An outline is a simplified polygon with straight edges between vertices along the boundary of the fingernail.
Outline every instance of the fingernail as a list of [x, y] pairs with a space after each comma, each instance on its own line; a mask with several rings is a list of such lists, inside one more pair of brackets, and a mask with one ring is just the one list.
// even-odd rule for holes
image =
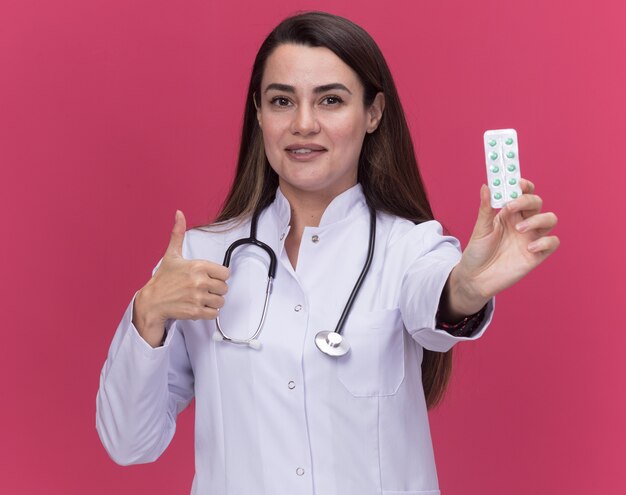
[[521, 232], [525, 232], [528, 228], [529, 227], [528, 222], [520, 222], [515, 226], [518, 231]]
[[539, 249], [539, 245], [536, 241], [531, 243], [528, 246], [528, 250], [532, 252], [534, 252], [538, 250]]

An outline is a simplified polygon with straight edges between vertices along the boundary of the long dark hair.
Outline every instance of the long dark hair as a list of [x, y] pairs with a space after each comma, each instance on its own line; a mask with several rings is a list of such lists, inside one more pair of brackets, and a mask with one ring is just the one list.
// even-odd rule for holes
[[[411, 137], [392, 76], [380, 49], [366, 31], [345, 18], [322, 12], [306, 12], [285, 19], [270, 33], [261, 46], [255, 59], [249, 84], [244, 114], [239, 154], [235, 178], [223, 207], [216, 220], [220, 222], [248, 216], [255, 210], [267, 206], [273, 201], [278, 184], [278, 176], [272, 169], [265, 154], [261, 130], [258, 124], [255, 105], [260, 106], [261, 82], [267, 59], [277, 47], [283, 44], [293, 44], [328, 48], [356, 72], [364, 88], [364, 107], [370, 106], [379, 91], [385, 95], [385, 106], [382, 118], [375, 132], [366, 134], [359, 159], [358, 178], [368, 204], [377, 210], [402, 217], [418, 223], [434, 219], [418, 168]], [[425, 350], [422, 365], [422, 380], [428, 408], [435, 405], [442, 399], [451, 372], [453, 351], [441, 353]]]

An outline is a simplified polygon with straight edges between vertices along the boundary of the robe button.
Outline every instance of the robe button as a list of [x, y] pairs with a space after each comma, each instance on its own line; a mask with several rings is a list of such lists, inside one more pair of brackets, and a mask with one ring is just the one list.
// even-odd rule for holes
[[294, 386], [296, 386], [294, 381], [289, 381], [288, 386], [289, 389], [292, 390], [296, 387]]
[[296, 470], [296, 474], [299, 476], [303, 476], [305, 471], [304, 470], [303, 468], [299, 467]]
[[297, 312], [301, 311], [302, 307], [303, 306], [299, 304], [294, 307], [294, 311]]
[[318, 243], [319, 241], [319, 236], [317, 235], [313, 235], [311, 238], [312, 242], [314, 243]]

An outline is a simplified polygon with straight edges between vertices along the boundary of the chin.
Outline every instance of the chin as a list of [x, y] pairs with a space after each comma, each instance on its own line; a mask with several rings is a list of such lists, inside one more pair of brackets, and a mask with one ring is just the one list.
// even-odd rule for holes
[[337, 181], [317, 179], [301, 180], [281, 180], [281, 188], [283, 189], [288, 188], [294, 192], [311, 193], [318, 193], [326, 196], [329, 195], [335, 196], [348, 189], [356, 184], [356, 179], [353, 181]]

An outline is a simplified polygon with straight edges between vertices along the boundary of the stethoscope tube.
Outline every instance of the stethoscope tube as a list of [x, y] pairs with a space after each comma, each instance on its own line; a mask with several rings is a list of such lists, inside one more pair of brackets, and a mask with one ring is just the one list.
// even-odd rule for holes
[[270, 257], [270, 265], [268, 271], [268, 277], [272, 279], [275, 278], [277, 262], [276, 257], [272, 249], [266, 244], [254, 238], [250, 237], [237, 240], [231, 244], [226, 252], [222, 266], [229, 267], [233, 251], [242, 245], [251, 244], [258, 246], [267, 252]]
[[353, 305], [355, 299], [368, 272], [372, 262], [375, 245], [376, 225], [376, 214], [374, 209], [370, 207], [369, 209], [370, 213], [370, 231], [367, 256], [365, 263], [354, 287], [345, 306], [341, 316], [334, 331], [336, 334], [341, 334], [345, 322]]
[[368, 249], [365, 263], [345, 306], [341, 316], [334, 331], [321, 331], [316, 334], [315, 341], [318, 348], [324, 353], [330, 356], [336, 357], [344, 355], [348, 353], [350, 349], [349, 344], [342, 334], [344, 324], [351, 310], [357, 295], [368, 272], [372, 262], [375, 245], [376, 227], [376, 213], [374, 209], [368, 205], [370, 213], [370, 227]]
[[224, 333], [220, 323], [219, 312], [216, 321], [216, 325], [218, 332], [213, 334], [214, 340], [221, 340], [236, 344], [245, 345], [258, 349], [260, 345], [258, 338], [265, 322], [270, 295], [272, 291], [272, 287], [276, 272], [277, 264], [276, 256], [271, 247], [256, 238], [257, 223], [260, 210], [254, 212], [251, 223], [250, 237], [237, 240], [232, 243], [226, 251], [223, 262], [223, 266], [229, 267], [232, 255], [235, 249], [243, 245], [250, 244], [254, 245], [262, 249], [269, 255], [270, 259], [264, 304], [261, 318], [256, 330], [251, 338], [247, 339], [237, 339], [230, 337]]

